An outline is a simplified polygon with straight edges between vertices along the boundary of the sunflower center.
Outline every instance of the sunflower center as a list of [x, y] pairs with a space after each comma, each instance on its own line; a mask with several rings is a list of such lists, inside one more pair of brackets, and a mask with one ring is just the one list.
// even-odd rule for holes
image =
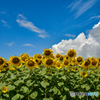
[[78, 62], [81, 62], [82, 60], [81, 56], [80, 58], [79, 56], [77, 59]]
[[13, 61], [13, 63], [19, 63], [19, 59], [18, 58], [14, 58]]
[[100, 63], [100, 58], [99, 61]]
[[46, 52], [45, 50], [45, 55], [48, 56], [52, 53], [48, 50]]
[[34, 62], [33, 61], [29, 61], [28, 64], [29, 66], [33, 66], [34, 64]]
[[68, 65], [68, 62], [66, 61], [64, 61], [64, 65]]
[[85, 66], [87, 66], [91, 63], [90, 62], [89, 60], [85, 62]]
[[87, 75], [85, 74], [87, 73], [83, 72], [83, 76]]
[[75, 52], [71, 51], [67, 54], [71, 57], [75, 56], [74, 55], [74, 53]]
[[50, 65], [54, 62], [50, 59], [48, 59], [46, 62], [47, 65]]
[[0, 59], [0, 65], [2, 65], [4, 63], [3, 59]]
[[60, 60], [63, 60], [63, 57], [60, 57]]
[[58, 62], [57, 67], [60, 67], [60, 64]]
[[92, 65], [96, 65], [97, 63], [97, 61], [92, 61]]

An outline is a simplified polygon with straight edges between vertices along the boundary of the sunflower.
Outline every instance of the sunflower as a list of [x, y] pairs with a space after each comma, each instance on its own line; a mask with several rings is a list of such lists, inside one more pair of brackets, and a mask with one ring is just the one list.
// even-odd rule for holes
[[4, 66], [6, 61], [5, 60], [4, 58], [0, 57], [0, 68]]
[[95, 60], [97, 58], [93, 57], [92, 56], [91, 60]]
[[15, 68], [13, 67], [11, 68], [9, 69], [11, 70], [15, 70]]
[[55, 65], [57, 69], [61, 69], [62, 68], [62, 64], [60, 62], [56, 62], [56, 65]]
[[50, 57], [53, 52], [51, 49], [44, 49], [43, 56], [48, 57]]
[[100, 57], [98, 57], [98, 63], [100, 66]]
[[37, 58], [38, 53], [37, 55], [36, 53], [33, 57], [34, 59]]
[[37, 57], [35, 58], [42, 59], [42, 55], [41, 54], [37, 54], [36, 56]]
[[78, 56], [76, 59], [78, 63], [83, 62], [83, 57], [82, 56]]
[[64, 60], [64, 57], [65, 56], [61, 55], [58, 60], [61, 62]]
[[51, 54], [50, 57], [54, 59], [55, 59], [55, 54]]
[[92, 67], [96, 67], [98, 65], [98, 61], [99, 60], [95, 59], [93, 60], [92, 61]]
[[2, 89], [2, 92], [5, 93], [7, 92], [7, 87], [5, 85]]
[[29, 57], [31, 57], [29, 55], [24, 53], [25, 54], [21, 54], [21, 57], [20, 57], [23, 63], [25, 63], [25, 60]]
[[55, 60], [52, 58], [47, 58], [43, 61], [46, 66], [46, 67], [50, 67], [54, 65]]
[[61, 55], [62, 54], [58, 53], [55, 55], [56, 59], [60, 59], [59, 58]]
[[18, 68], [22, 67], [23, 64], [21, 63], [17, 66]]
[[43, 64], [41, 59], [37, 58], [35, 60], [37, 64], [37, 66], [35, 67], [39, 68], [39, 66]]
[[68, 67], [70, 65], [70, 61], [66, 59], [65, 58], [62, 64], [63, 66]]
[[8, 69], [11, 65], [12, 64], [8, 61], [6, 61], [4, 67], [3, 65], [4, 70]]
[[90, 68], [91, 64], [91, 59], [88, 59], [86, 60], [82, 63], [83, 70], [84, 69]]
[[75, 72], [76, 71], [75, 67], [72, 67], [71, 70]]
[[81, 72], [79, 73], [83, 76], [81, 77], [87, 77], [87, 72], [85, 71], [81, 73]]
[[15, 66], [17, 66], [22, 62], [21, 58], [20, 58], [15, 55], [16, 56], [11, 56], [9, 59], [10, 63]]
[[36, 59], [30, 59], [26, 61], [25, 65], [29, 68], [31, 69], [36, 67], [37, 65], [36, 61], [34, 60]]
[[71, 49], [66, 53], [71, 60], [72, 58], [76, 57], [76, 53], [77, 54], [75, 50], [73, 48], [71, 51]]
[[66, 59], [69, 59], [68, 55], [64, 55], [65, 60]]

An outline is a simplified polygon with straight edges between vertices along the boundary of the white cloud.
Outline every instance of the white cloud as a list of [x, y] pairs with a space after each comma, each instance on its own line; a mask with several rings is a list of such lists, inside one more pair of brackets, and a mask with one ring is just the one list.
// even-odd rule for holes
[[84, 59], [84, 60], [89, 57], [93, 57], [92, 56], [97, 58], [100, 57], [100, 29], [99, 25], [100, 27], [100, 22], [97, 24], [93, 26], [96, 26], [96, 28], [94, 28], [88, 31], [89, 33], [87, 34], [89, 34], [86, 40], [86, 37], [83, 32], [79, 34], [76, 38], [77, 39], [72, 40], [72, 39], [67, 40], [63, 40], [57, 44], [53, 45], [52, 48], [49, 49], [52, 49], [54, 54], [61, 53], [62, 55], [66, 55], [66, 52], [70, 50], [71, 49], [75, 49], [77, 53], [77, 57], [76, 55], [77, 58], [80, 54]]
[[42, 38], [48, 37], [47, 33], [44, 29], [40, 29], [37, 27], [31, 22], [26, 20], [26, 17], [22, 16], [24, 15], [18, 14], [18, 19], [16, 20], [18, 24], [19, 22], [19, 25], [28, 29], [37, 33], [42, 34], [37, 36], [42, 37], [44, 37]]
[[67, 8], [70, 8], [71, 6], [71, 11], [77, 10], [76, 14], [74, 15], [76, 20], [76, 18], [77, 18], [82, 14], [93, 6], [96, 2], [96, 0], [89, 0], [86, 2], [82, 2], [82, 0], [78, 0], [76, 1], [71, 3]]
[[23, 46], [27, 46], [36, 47], [31, 44], [23, 44]]
[[65, 34], [65, 36], [72, 37], [77, 37], [75, 35], [67, 34]]
[[6, 43], [6, 45], [10, 46], [15, 42], [10, 42], [12, 43]]
[[8, 26], [7, 23], [7, 22], [3, 20], [0, 21], [5, 25], [3, 26], [6, 26], [10, 28], [9, 24]]

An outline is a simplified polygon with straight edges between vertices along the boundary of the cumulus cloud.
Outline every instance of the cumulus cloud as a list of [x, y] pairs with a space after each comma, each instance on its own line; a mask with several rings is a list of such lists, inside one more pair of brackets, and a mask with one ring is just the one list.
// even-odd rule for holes
[[12, 43], [6, 43], [6, 45], [10, 46], [15, 42], [10, 42]]
[[49, 49], [52, 49], [54, 54], [61, 53], [62, 55], [66, 55], [66, 52], [70, 50], [71, 49], [75, 49], [77, 53], [77, 57], [76, 55], [77, 58], [80, 54], [84, 59], [84, 60], [89, 57], [93, 57], [92, 56], [97, 58], [100, 57], [100, 21], [98, 24], [94, 25], [92, 29], [88, 31], [88, 37], [86, 38], [85, 34], [83, 32], [79, 34], [76, 38], [76, 39], [63, 40], [57, 44], [53, 45], [52, 48]]
[[31, 44], [23, 44], [23, 46], [27, 46], [36, 47]]
[[20, 24], [19, 25], [30, 30], [34, 32], [39, 33], [39, 35], [38, 36], [43, 38], [48, 37], [50, 37], [46, 34], [48, 33], [43, 29], [40, 29], [33, 24], [32, 22], [26, 20], [28, 19], [21, 14], [18, 14], [17, 18], [19, 19], [16, 19], [16, 22]]
[[67, 34], [65, 34], [65, 36], [72, 37], [77, 37], [75, 35]]

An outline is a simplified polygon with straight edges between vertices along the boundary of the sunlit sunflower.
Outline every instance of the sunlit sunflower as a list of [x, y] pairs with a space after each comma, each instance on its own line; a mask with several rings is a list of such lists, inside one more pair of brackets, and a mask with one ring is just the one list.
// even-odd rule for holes
[[56, 62], [55, 68], [56, 67], [57, 69], [61, 69], [62, 68], [62, 64], [60, 62]]
[[9, 69], [11, 70], [15, 70], [15, 68], [13, 67], [11, 68]]
[[50, 72], [50, 70], [48, 70], [47, 69], [46, 74], [49, 74]]
[[97, 59], [93, 59], [92, 62], [92, 66], [90, 67], [94, 67], [98, 66], [98, 60]]
[[5, 60], [4, 58], [0, 57], [0, 68], [4, 66], [6, 61]]
[[83, 62], [83, 60], [84, 60], [82, 56], [78, 56], [76, 59], [78, 63]]
[[35, 58], [42, 59], [42, 55], [41, 54], [37, 54], [36, 56], [37, 57]]
[[76, 71], [75, 67], [72, 67], [71, 69], [72, 71]]
[[71, 60], [72, 58], [76, 57], [76, 53], [77, 54], [75, 50], [73, 48], [71, 51], [71, 49], [66, 53]]
[[15, 55], [16, 56], [11, 56], [9, 59], [10, 63], [15, 66], [18, 66], [22, 61], [20, 57], [19, 59], [19, 57]]
[[62, 64], [62, 65], [66, 67], [70, 66], [70, 61], [66, 59], [65, 58]]
[[55, 59], [55, 54], [51, 54], [50, 57], [54, 59]]
[[27, 60], [25, 64], [28, 68], [32, 69], [36, 67], [37, 65], [36, 61], [34, 60], [36, 59], [31, 59]]
[[91, 60], [95, 60], [97, 58], [93, 57], [92, 56]]
[[29, 57], [31, 57], [29, 55], [24, 53], [25, 54], [21, 54], [21, 57], [20, 57], [23, 63], [25, 63], [25, 60]]
[[50, 57], [53, 52], [51, 49], [44, 49], [43, 56], [48, 57]]
[[21, 63], [17, 66], [18, 68], [22, 67], [23, 64]]
[[43, 64], [42, 61], [42, 59], [36, 58], [35, 59], [35, 60], [37, 64], [37, 66], [35, 67], [39, 68], [39, 66]]
[[11, 65], [12, 64], [8, 61], [6, 61], [4, 67], [3, 65], [4, 70], [9, 69], [9, 68]]
[[98, 63], [100, 66], [100, 57], [98, 57]]
[[43, 63], [43, 61], [41, 59], [40, 62], [39, 61], [38, 66], [42, 65]]
[[87, 77], [87, 72], [85, 71], [81, 73], [80, 71], [80, 73], [82, 77]]
[[45, 63], [46, 67], [50, 67], [54, 65], [54, 61], [56, 61], [52, 58], [47, 58], [44, 60], [44, 65]]
[[58, 53], [55, 55], [56, 59], [60, 59], [59, 58], [61, 55], [62, 54]]
[[69, 59], [68, 55], [64, 55], [64, 59]]
[[2, 89], [2, 92], [5, 93], [7, 92], [7, 87], [5, 85]]
[[64, 60], [64, 57], [65, 56], [61, 55], [58, 60], [61, 62]]
[[83, 69], [85, 69], [90, 68], [92, 60], [91, 62], [91, 59], [86, 59], [88, 60], [85, 60], [82, 64]]
[[1, 72], [4, 70], [2, 66], [0, 69], [0, 73]]

